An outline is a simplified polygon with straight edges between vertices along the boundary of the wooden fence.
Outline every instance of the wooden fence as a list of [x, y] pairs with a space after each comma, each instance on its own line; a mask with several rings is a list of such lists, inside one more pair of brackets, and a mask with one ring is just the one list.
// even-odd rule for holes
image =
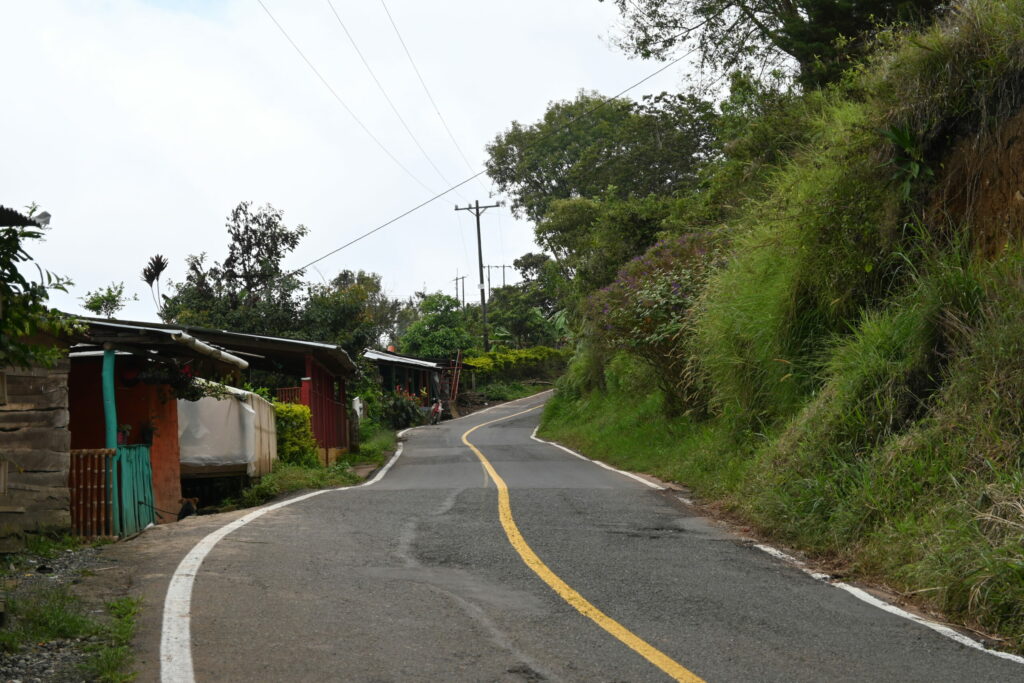
[[72, 530], [75, 535], [90, 538], [113, 536], [110, 498], [107, 485], [107, 478], [111, 461], [117, 452], [113, 449], [71, 450], [69, 481]]
[[155, 512], [149, 447], [144, 445], [131, 445], [108, 449], [72, 450], [69, 483], [73, 533], [84, 537], [125, 536], [138, 532], [155, 521]]
[[276, 389], [276, 397], [278, 401], [285, 403], [302, 404], [301, 391], [301, 387], [285, 387]]

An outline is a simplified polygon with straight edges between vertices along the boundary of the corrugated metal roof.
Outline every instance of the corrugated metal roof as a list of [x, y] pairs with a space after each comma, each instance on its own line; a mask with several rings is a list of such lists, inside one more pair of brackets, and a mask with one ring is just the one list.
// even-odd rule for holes
[[267, 356], [290, 354], [301, 359], [303, 354], [309, 353], [335, 374], [350, 375], [355, 372], [355, 365], [342, 347], [327, 343], [260, 335], [184, 325], [171, 325], [160, 323], [139, 322], [109, 319], [80, 317], [83, 322], [114, 328], [120, 327], [142, 331], [183, 332], [207, 343], [221, 347], [230, 352], [236, 352], [250, 355], [254, 353]]
[[374, 361], [381, 361], [399, 364], [430, 368], [439, 370], [445, 367], [441, 364], [425, 360], [383, 351], [368, 349], [363, 354], [365, 358]]

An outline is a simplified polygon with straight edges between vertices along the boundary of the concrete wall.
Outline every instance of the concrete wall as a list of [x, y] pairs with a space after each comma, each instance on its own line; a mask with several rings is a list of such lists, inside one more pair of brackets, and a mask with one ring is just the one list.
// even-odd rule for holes
[[0, 468], [6, 469], [6, 477], [0, 472], [0, 552], [10, 552], [22, 547], [22, 532], [48, 529], [68, 530], [70, 526], [68, 479], [70, 445], [68, 399], [68, 362], [65, 358], [54, 369], [34, 368], [29, 370], [9, 368], [0, 371], [5, 375], [6, 402], [0, 396]]

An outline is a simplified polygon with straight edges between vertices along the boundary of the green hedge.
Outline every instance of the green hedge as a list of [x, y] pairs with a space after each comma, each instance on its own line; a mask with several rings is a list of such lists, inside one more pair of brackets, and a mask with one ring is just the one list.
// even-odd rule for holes
[[483, 382], [513, 381], [528, 379], [553, 379], [562, 374], [572, 354], [570, 350], [562, 350], [541, 346], [530, 348], [492, 351], [476, 357], [466, 358], [466, 363], [473, 366]]
[[311, 412], [309, 407], [300, 404], [274, 403], [276, 421], [278, 458], [283, 462], [310, 467], [320, 467], [320, 462], [317, 453], [317, 445], [311, 427]]

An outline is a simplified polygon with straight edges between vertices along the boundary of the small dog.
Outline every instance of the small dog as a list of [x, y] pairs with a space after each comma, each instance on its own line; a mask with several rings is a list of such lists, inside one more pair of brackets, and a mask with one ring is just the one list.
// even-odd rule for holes
[[179, 501], [181, 508], [178, 514], [177, 520], [180, 521], [185, 518], [196, 513], [198, 507], [199, 499], [197, 498], [181, 498]]

